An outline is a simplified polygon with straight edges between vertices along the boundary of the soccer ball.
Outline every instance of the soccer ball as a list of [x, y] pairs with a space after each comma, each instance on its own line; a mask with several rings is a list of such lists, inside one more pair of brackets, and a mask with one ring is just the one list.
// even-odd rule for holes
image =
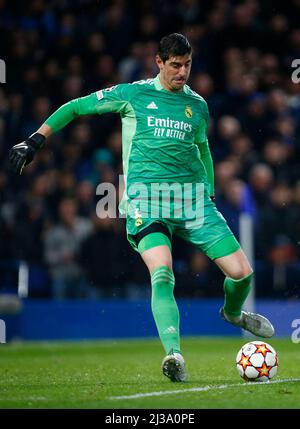
[[252, 381], [267, 382], [276, 375], [278, 367], [278, 355], [274, 348], [265, 342], [259, 341], [251, 341], [244, 345], [239, 351], [236, 357], [236, 365], [239, 375], [246, 381]]

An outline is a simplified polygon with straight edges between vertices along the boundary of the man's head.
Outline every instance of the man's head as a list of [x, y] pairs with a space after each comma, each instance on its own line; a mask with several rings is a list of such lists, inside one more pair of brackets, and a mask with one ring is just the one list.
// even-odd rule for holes
[[174, 33], [162, 38], [159, 44], [159, 48], [156, 57], [156, 62], [160, 70], [160, 80], [164, 88], [172, 92], [181, 91], [189, 77], [192, 61], [192, 49], [187, 38], [183, 35], [178, 33]]

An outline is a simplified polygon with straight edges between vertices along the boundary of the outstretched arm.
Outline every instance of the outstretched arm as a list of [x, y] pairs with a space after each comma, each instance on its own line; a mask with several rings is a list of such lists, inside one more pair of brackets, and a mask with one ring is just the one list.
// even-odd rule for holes
[[23, 168], [32, 161], [37, 151], [44, 143], [45, 139], [55, 132], [61, 129], [78, 116], [97, 113], [97, 98], [95, 92], [85, 97], [75, 99], [63, 105], [53, 113], [37, 131], [26, 139], [25, 141], [12, 147], [9, 154], [9, 159], [13, 170], [17, 173], [22, 174]]
[[9, 154], [9, 158], [12, 168], [16, 173], [21, 174], [24, 167], [32, 161], [37, 150], [41, 148], [46, 138], [64, 127], [78, 116], [84, 115], [99, 114], [107, 112], [121, 112], [126, 105], [126, 101], [122, 95], [120, 85], [73, 100], [63, 105], [52, 114], [38, 130], [23, 142], [12, 147]]

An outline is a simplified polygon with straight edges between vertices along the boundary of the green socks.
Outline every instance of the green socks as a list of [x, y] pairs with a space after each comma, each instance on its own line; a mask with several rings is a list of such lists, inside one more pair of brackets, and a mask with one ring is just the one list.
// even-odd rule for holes
[[[174, 352], [180, 353], [179, 318], [179, 313], [176, 301], [173, 294], [175, 282], [174, 276], [172, 270], [167, 266], [161, 266], [154, 270], [151, 275], [152, 293], [151, 307], [153, 315], [162, 344], [167, 355], [172, 348]], [[239, 317], [241, 313], [242, 307], [250, 291], [250, 285], [253, 272], [241, 279], [237, 280], [226, 277], [224, 283], [225, 300], [224, 309], [226, 315], [233, 317]]]
[[244, 278], [237, 280], [227, 277], [225, 278], [224, 285], [225, 298], [224, 309], [225, 313], [229, 316], [236, 317], [240, 316], [243, 305], [250, 291], [251, 286], [250, 284], [253, 273], [251, 273]]
[[179, 322], [179, 311], [173, 293], [175, 282], [174, 276], [172, 270], [167, 266], [161, 266], [154, 270], [151, 275], [152, 293], [151, 308], [161, 341], [167, 355], [172, 348], [174, 352], [180, 353]]

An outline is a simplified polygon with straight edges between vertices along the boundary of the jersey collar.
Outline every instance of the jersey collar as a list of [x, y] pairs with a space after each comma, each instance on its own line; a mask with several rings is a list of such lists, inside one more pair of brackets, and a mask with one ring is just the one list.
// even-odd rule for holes
[[167, 92], [172, 94], [176, 94], [184, 92], [185, 93], [187, 93], [187, 88], [185, 84], [183, 87], [183, 91], [178, 92], [174, 93], [165, 89], [162, 85], [160, 80], [159, 73], [154, 79], [154, 83], [155, 89]]

